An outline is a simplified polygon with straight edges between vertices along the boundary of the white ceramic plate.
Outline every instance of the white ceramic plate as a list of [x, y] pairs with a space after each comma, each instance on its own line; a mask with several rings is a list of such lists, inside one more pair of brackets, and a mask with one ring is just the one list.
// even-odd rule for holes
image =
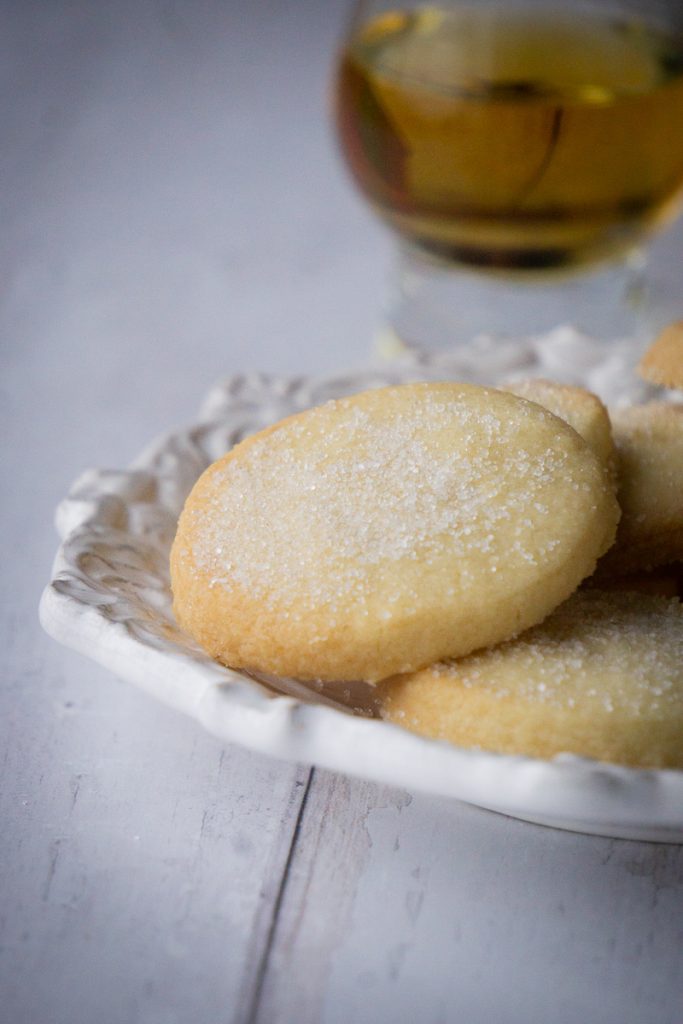
[[422, 738], [363, 714], [364, 688], [315, 688], [291, 681], [254, 679], [216, 664], [178, 630], [172, 615], [168, 573], [168, 553], [184, 498], [203, 469], [242, 437], [290, 413], [337, 396], [396, 381], [441, 377], [491, 381], [519, 372], [583, 382], [612, 400], [643, 397], [644, 391], [630, 370], [633, 352], [626, 344], [606, 346], [562, 329], [542, 339], [502, 344], [481, 337], [465, 350], [430, 357], [414, 353], [388, 370], [359, 373], [324, 381], [253, 376], [234, 377], [211, 390], [196, 426], [164, 436], [145, 450], [128, 470], [117, 472], [93, 470], [81, 475], [57, 510], [57, 526], [62, 539], [51, 581], [41, 601], [41, 620], [48, 633], [148, 691], [158, 699], [190, 715], [218, 737], [279, 758], [310, 763], [402, 787], [455, 798], [530, 821], [583, 832], [645, 840], [683, 842], [683, 772], [632, 770], [562, 754], [551, 762], [471, 751]]

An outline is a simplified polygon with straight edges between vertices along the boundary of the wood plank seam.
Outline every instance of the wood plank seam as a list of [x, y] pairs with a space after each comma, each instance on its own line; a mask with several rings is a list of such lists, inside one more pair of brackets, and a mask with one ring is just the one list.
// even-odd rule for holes
[[273, 906], [267, 934], [263, 949], [256, 973], [252, 996], [245, 1019], [245, 1024], [254, 1024], [258, 1015], [265, 979], [268, 969], [270, 956], [294, 857], [300, 836], [308, 799], [315, 773], [315, 768], [311, 766], [305, 786], [291, 838], [286, 860]]

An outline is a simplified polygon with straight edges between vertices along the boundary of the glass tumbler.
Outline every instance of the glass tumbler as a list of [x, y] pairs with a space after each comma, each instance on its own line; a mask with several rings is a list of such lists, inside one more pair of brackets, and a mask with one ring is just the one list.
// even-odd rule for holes
[[567, 321], [594, 335], [615, 336], [647, 329], [645, 255], [649, 238], [677, 215], [683, 194], [683, 2], [655, 0], [440, 0], [439, 4], [398, 6], [378, 0], [356, 2], [336, 67], [335, 118], [340, 147], [356, 187], [399, 240], [398, 257], [389, 299], [388, 320], [393, 335], [402, 342], [429, 347], [457, 344], [482, 331], [507, 335], [537, 333]]

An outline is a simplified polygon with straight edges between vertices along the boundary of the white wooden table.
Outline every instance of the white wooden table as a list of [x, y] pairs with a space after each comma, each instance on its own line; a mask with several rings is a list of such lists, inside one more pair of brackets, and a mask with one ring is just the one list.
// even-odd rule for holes
[[[341, 0], [242, 4], [223, 2], [16, 3], [2, 8], [4, 214], [2, 235], [2, 566], [0, 600], [4, 682], [1, 693], [0, 1020], [14, 1024], [280, 1024], [419, 1022], [423, 1024], [681, 1024], [683, 1020], [683, 848], [613, 841], [543, 829], [463, 806], [274, 761], [217, 742], [202, 730], [40, 633], [36, 606], [56, 547], [52, 510], [76, 474], [89, 465], [123, 467], [155, 433], [192, 418], [204, 392], [217, 377], [248, 368], [290, 373], [335, 371], [367, 361], [390, 244], [352, 194], [337, 163], [325, 115], [327, 69], [345, 11]], [[673, 281], [683, 276], [683, 234], [679, 228], [656, 245], [661, 274]]]

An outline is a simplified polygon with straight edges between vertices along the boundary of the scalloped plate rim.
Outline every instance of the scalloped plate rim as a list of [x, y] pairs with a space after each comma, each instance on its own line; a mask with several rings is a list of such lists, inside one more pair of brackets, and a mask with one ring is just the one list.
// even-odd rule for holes
[[[108, 620], [95, 605], [87, 605], [60, 591], [58, 581], [72, 570], [66, 551], [75, 534], [87, 532], [87, 521], [66, 529], [55, 562], [52, 577], [40, 600], [40, 620], [47, 633], [66, 646], [76, 650], [170, 706], [195, 718], [205, 729], [220, 738], [284, 760], [302, 761], [363, 778], [459, 800], [520, 819], [567, 830], [611, 837], [660, 842], [683, 842], [683, 771], [643, 770], [598, 762], [566, 754], [549, 761], [466, 749], [420, 737], [389, 723], [357, 716], [344, 710], [273, 694], [254, 680], [219, 665], [204, 656], [192, 657], [169, 640], [167, 651], [145, 644], [129, 634], [121, 623]], [[214, 386], [205, 397], [198, 421], [180, 430], [166, 432], [149, 442], [121, 475], [152, 471], [148, 465], [199, 428], [219, 427], [224, 420], [204, 418], [209, 400], [245, 375], [236, 375]], [[307, 383], [329, 388], [337, 380], [349, 381], [353, 373], [327, 377], [259, 375], [260, 386], [284, 388]], [[354, 375], [358, 382], [382, 377], [378, 369]], [[396, 367], [387, 369], [386, 378], [396, 377]], [[398, 369], [412, 377], [416, 369]], [[73, 487], [64, 501], [72, 500]]]

